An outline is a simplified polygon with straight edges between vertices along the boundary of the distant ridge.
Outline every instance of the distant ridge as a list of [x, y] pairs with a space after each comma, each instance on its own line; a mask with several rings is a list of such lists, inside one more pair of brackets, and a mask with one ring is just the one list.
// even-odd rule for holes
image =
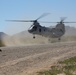
[[8, 37], [10, 36], [3, 32], [0, 32], [0, 39], [1, 41], [4, 37]]

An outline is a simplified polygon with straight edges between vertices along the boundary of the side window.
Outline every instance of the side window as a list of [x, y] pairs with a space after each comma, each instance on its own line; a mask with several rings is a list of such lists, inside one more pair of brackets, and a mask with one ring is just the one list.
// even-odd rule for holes
[[45, 29], [44, 30], [45, 32]]
[[37, 28], [35, 25], [33, 28], [36, 32]]
[[41, 32], [41, 29], [39, 27], [39, 32]]

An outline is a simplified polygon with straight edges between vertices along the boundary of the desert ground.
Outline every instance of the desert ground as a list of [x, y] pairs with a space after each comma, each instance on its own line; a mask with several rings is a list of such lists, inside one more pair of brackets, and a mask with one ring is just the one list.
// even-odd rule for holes
[[76, 42], [72, 42], [72, 41], [70, 42], [59, 42], [55, 43], [41, 44], [32, 45], [20, 46], [14, 46], [4, 47], [0, 47], [0, 50], [1, 48], [2, 52], [0, 52], [0, 75], [37, 75], [37, 72], [43, 70], [50, 68], [51, 66], [55, 64], [59, 61], [75, 56], [76, 56]]

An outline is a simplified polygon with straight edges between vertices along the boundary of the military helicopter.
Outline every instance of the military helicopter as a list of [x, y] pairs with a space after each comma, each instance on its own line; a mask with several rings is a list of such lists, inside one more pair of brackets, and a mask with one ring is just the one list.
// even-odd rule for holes
[[33, 23], [28, 30], [29, 33], [33, 34], [33, 38], [35, 39], [36, 38], [35, 35], [40, 35], [45, 37], [54, 38], [58, 38], [58, 40], [61, 40], [61, 38], [65, 33], [65, 24], [63, 23], [76, 23], [76, 22], [65, 22], [63, 21], [67, 18], [66, 17], [62, 18], [60, 22], [43, 22], [42, 20], [42, 23], [57, 23], [55, 27], [53, 28], [41, 26], [39, 22], [38, 21], [39, 19], [49, 14], [47, 13], [43, 14], [41, 16], [34, 20], [8, 20], [6, 21], [19, 22], [33, 22]]

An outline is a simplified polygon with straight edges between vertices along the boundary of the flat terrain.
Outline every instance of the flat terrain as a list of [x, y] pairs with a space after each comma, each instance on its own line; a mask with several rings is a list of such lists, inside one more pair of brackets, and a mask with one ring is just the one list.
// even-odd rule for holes
[[76, 42], [59, 43], [61, 42], [58, 43], [46, 44], [33, 45], [23, 46], [19, 46], [5, 47], [1, 47], [0, 49], [2, 49], [2, 52], [0, 52], [0, 75], [36, 75], [35, 72], [37, 72], [41, 70], [47, 69], [53, 65], [58, 61], [66, 59], [71, 57], [76, 56]]

